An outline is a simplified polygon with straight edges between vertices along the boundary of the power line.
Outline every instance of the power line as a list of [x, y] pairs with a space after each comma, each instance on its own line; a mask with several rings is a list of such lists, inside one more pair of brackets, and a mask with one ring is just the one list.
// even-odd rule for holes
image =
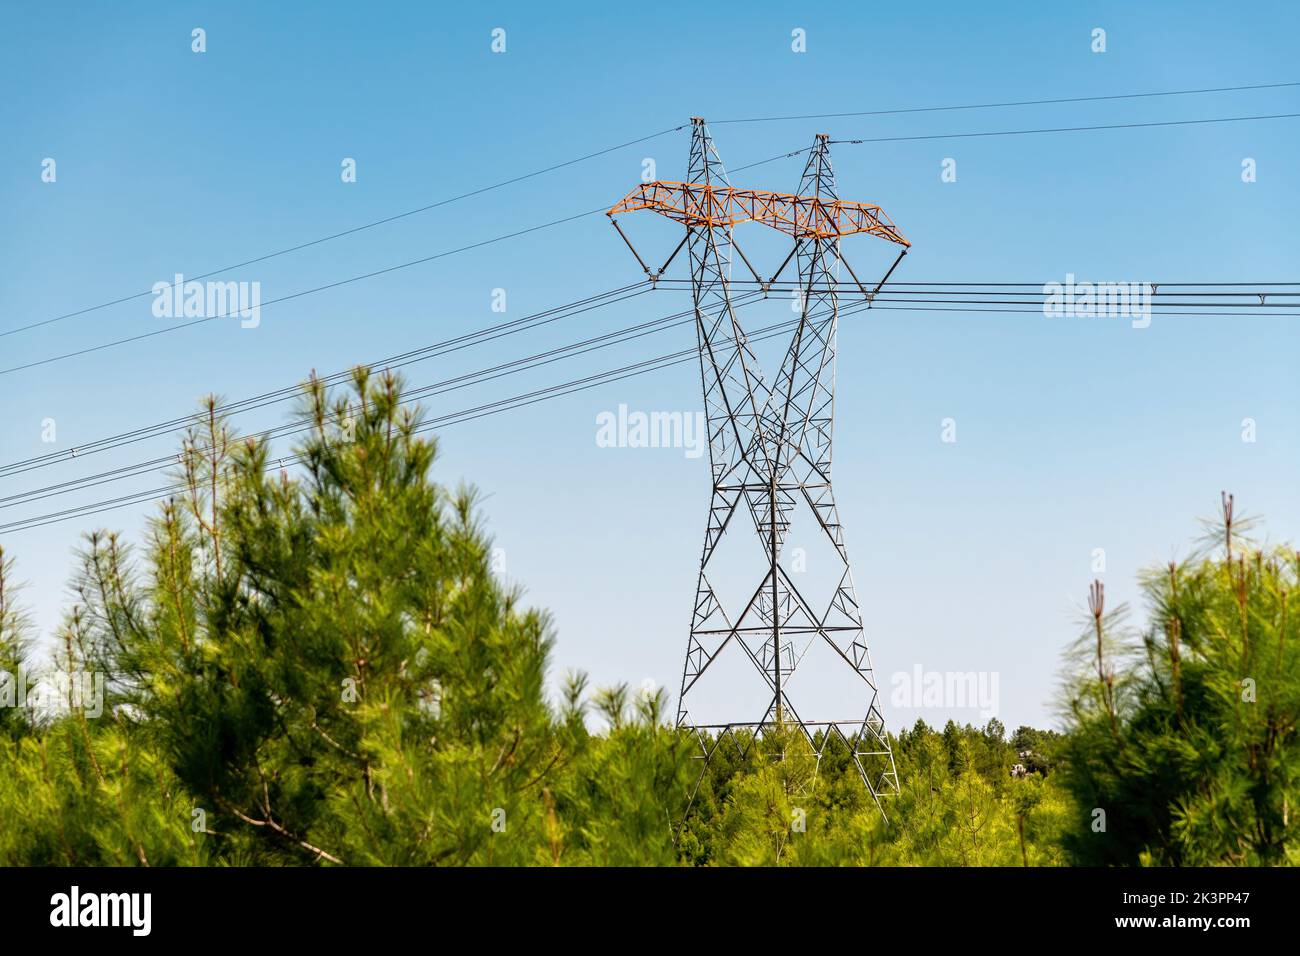
[[[895, 280], [883, 283], [881, 295], [944, 295], [1045, 297], [1048, 283], [954, 282], [929, 283]], [[1165, 302], [1169, 289], [1247, 287], [1255, 287], [1253, 291], [1212, 292], [1200, 291], [1185, 293], [1204, 298], [1238, 298], [1254, 300], [1271, 297], [1300, 298], [1300, 291], [1280, 291], [1260, 286], [1296, 287], [1299, 283], [1278, 282], [1268, 283], [1172, 283], [1135, 281], [1124, 284], [1156, 289], [1150, 292], [1153, 305], [1184, 305], [1188, 303]], [[794, 281], [770, 281], [732, 278], [727, 281], [730, 286], [757, 286], [769, 292], [795, 291], [804, 288]], [[855, 282], [842, 279], [832, 284], [820, 283], [811, 287], [811, 291], [820, 292], [859, 289]], [[687, 287], [692, 279], [660, 277], [656, 284]], [[1005, 291], [1010, 287], [1034, 288], [1038, 291]], [[1256, 301], [1239, 304], [1257, 308]], [[1239, 303], [1217, 303], [1226, 306], [1236, 307]], [[1076, 288], [1086, 282], [1081, 280], [1075, 283]], [[1107, 283], [1090, 282], [1085, 284], [1102, 285]], [[991, 291], [982, 291], [989, 287], [996, 287]]]
[[[446, 251], [333, 282], [269, 300], [260, 304], [260, 308], [383, 275], [559, 225], [605, 211], [605, 207], [572, 215]], [[201, 318], [178, 325], [171, 325], [164, 328], [25, 363], [0, 370], [1, 376], [66, 360], [208, 323], [217, 319], [235, 317], [235, 310]]]
[[[438, 428], [486, 417], [650, 372], [696, 360], [698, 353], [694, 347], [623, 367], [441, 416], [423, 424], [415, 431], [422, 433]], [[166, 488], [150, 490], [0, 525], [0, 533], [13, 532], [46, 526], [79, 517], [87, 517], [136, 504], [159, 500], [184, 490], [184, 486], [176, 485]], [[1038, 309], [944, 309], [870, 305], [862, 301], [841, 309], [839, 314], [844, 315], [867, 309], [932, 312], [959, 311], [1038, 314]], [[750, 337], [750, 341], [761, 341], [782, 333], [797, 323], [797, 318], [763, 328]], [[301, 463], [296, 456], [278, 459], [268, 470]], [[1192, 315], [1212, 315], [1216, 313], [1186, 313]]]
[[[350, 284], [488, 245], [606, 211], [601, 208], [573, 215], [425, 257], [329, 283], [273, 299], [260, 305], [264, 307]], [[236, 313], [231, 311], [152, 331], [0, 369], [0, 376], [57, 363], [62, 361], [197, 326], [222, 318], [232, 318]], [[958, 136], [975, 135], [1012, 135], [1012, 133], [990, 133], [986, 134], [953, 134]], [[834, 142], [865, 143], [880, 140], [850, 140]], [[1190, 123], [1221, 122], [1230, 120], [1199, 120]], [[780, 155], [754, 165], [786, 157]], [[1138, 125], [1179, 125], [1176, 123]], [[1048, 130], [1019, 132], [1053, 132]], [[1291, 295], [1278, 292], [1271, 295]], [[734, 280], [739, 284], [748, 280]], [[1128, 128], [1124, 127], [1097, 127], [1102, 128]], [[1280, 286], [1288, 283], [1272, 283]]]
[[[403, 397], [408, 400], [440, 394], [544, 365], [568, 356], [561, 353], [581, 354], [694, 321], [693, 310], [687, 311], [490, 368], [408, 391]], [[419, 427], [418, 432], [471, 420], [674, 365], [694, 359], [698, 353], [693, 347], [625, 366], [440, 416]], [[0, 507], [8, 507], [106, 483], [168, 466], [176, 457], [171, 455], [158, 459], [0, 499]], [[164, 497], [182, 486], [172, 486], [79, 506], [0, 525], [0, 532], [24, 530]], [[861, 299], [839, 309], [841, 316], [865, 310], [1021, 314], [1042, 314], [1039, 308], [991, 308], [963, 309], [886, 305], [878, 298], [872, 301]], [[309, 419], [301, 419], [248, 436], [263, 440], [297, 434], [314, 427]], [[748, 340], [761, 341], [786, 331], [801, 320], [794, 318], [757, 329]], [[742, 308], [762, 299], [761, 293], [751, 290], [733, 300], [733, 308]], [[276, 467], [301, 463], [297, 456], [278, 457]], [[1220, 312], [1179, 312], [1170, 314], [1193, 316], [1224, 315]], [[809, 316], [814, 318], [829, 312], [824, 309]], [[1300, 317], [1300, 311], [1284, 314]]]
[[[644, 280], [481, 330], [365, 364], [367, 368], [397, 368], [481, 344], [643, 295], [652, 287]], [[956, 305], [1028, 305], [1027, 296], [1043, 297], [1042, 283], [935, 283], [903, 282], [889, 283], [873, 299], [878, 307], [896, 303]], [[8, 477], [172, 433], [201, 419], [201, 415], [193, 413], [47, 454], [0, 466], [0, 477]], [[1250, 292], [1195, 292], [1198, 297], [1234, 296], [1252, 300], [1238, 303], [1168, 301], [1152, 295], [1150, 304], [1158, 315], [1200, 315], [1206, 312], [1172, 312], [1174, 308], [1217, 309], [1216, 314], [1244, 314], [1260, 308], [1285, 308], [1288, 303], [1263, 303], [1262, 296], [1297, 297], [1299, 292], [1256, 291]], [[223, 403], [217, 409], [224, 415], [239, 414], [300, 396], [300, 383], [236, 401]], [[693, 313], [687, 310], [555, 349], [542, 355], [570, 351], [646, 328], [672, 327]], [[763, 297], [774, 292], [795, 291], [792, 283], [766, 283], [743, 294], [742, 298]], [[968, 286], [1036, 286], [1040, 291], [1031, 292], [971, 290]], [[351, 376], [351, 368], [319, 378], [322, 384], [331, 384]], [[836, 287], [855, 296], [862, 289], [843, 281]], [[670, 289], [687, 280], [662, 278], [657, 282]], [[1194, 285], [1211, 288], [1237, 284], [1201, 282]], [[732, 280], [732, 285], [759, 285], [755, 280]], [[0, 503], [25, 497], [29, 494], [0, 499]], [[172, 460], [170, 456], [153, 461], [154, 465]], [[1035, 308], [1009, 311], [1040, 312]], [[1248, 311], [1223, 313], [1228, 308]], [[1015, 296], [1021, 298], [989, 298], [996, 296]], [[540, 357], [536, 355], [509, 365]], [[817, 286], [813, 292], [829, 291]], [[1297, 285], [1273, 282], [1269, 285]]]
[[[363, 366], [370, 369], [384, 367], [395, 368], [428, 358], [438, 357], [480, 344], [622, 301], [651, 290], [647, 279], [603, 292], [516, 319], [477, 330], [374, 361]], [[0, 465], [0, 477], [7, 477], [40, 467], [74, 459], [174, 431], [201, 420], [202, 415], [192, 413], [78, 445], [68, 449]], [[283, 401], [301, 394], [301, 382], [242, 399], [222, 403], [216, 410], [225, 415], [235, 414]], [[353, 373], [350, 367], [321, 377], [325, 385], [345, 379]]]
[[[863, 138], [829, 141], [842, 144], [860, 144], [960, 138], [972, 138], [1197, 125], [1299, 118], [1300, 113], [1269, 115], [1035, 129]], [[291, 300], [390, 273], [570, 222], [605, 211], [604, 206], [471, 244], [283, 296], [261, 303], [262, 307]], [[1, 369], [0, 376], [48, 365], [208, 323], [216, 319], [233, 317], [236, 312], [228, 312], [203, 318]], [[806, 148], [785, 153], [731, 169], [733, 173], [807, 153]], [[0, 333], [2, 337], [47, 323], [58, 318]], [[104, 305], [138, 298], [151, 292], [133, 295]], [[677, 127], [633, 142], [638, 142], [682, 128]]]
[[1009, 136], [1054, 133], [1200, 125], [1209, 124], [1300, 118], [1300, 113], [1279, 114], [1136, 123], [1001, 131], [996, 131], [862, 138], [829, 141], [840, 144], [856, 144], [946, 139]]
[[[409, 389], [403, 394], [406, 399], [413, 400], [454, 391], [553, 363], [562, 359], [635, 340], [644, 336], [694, 322], [694, 309], [683, 311], [573, 343], [424, 386]], [[51, 497], [168, 467], [177, 461], [177, 454], [168, 455], [55, 484], [48, 485], [0, 498], [0, 509]], [[314, 417], [308, 416], [246, 436], [262, 440], [287, 437], [313, 428]], [[763, 298], [759, 292], [742, 293], [734, 301], [735, 308], [740, 308]], [[55, 464], [50, 462], [43, 465], [31, 465], [15, 474]], [[143, 439], [137, 438], [110, 447], [119, 447]], [[211, 447], [189, 449], [201, 453], [211, 451]], [[142, 437], [162, 437], [164, 431]], [[206, 417], [202, 412], [189, 420]], [[385, 370], [400, 366], [384, 365]], [[301, 394], [300, 387], [295, 387], [296, 393]]]
[[[197, 281], [353, 235], [574, 165], [684, 129], [682, 124], [512, 177], [481, 187], [321, 237], [204, 272], [192, 278]], [[714, 123], [745, 123], [838, 118], [1047, 105], [1264, 90], [1300, 86], [1300, 82], [1280, 83], [1197, 89], [955, 105], [904, 108], [836, 113], [725, 119]], [[151, 290], [123, 296], [94, 305], [0, 332], [2, 337], [49, 325], [153, 294]], [[799, 150], [732, 170], [737, 171], [800, 154], [807, 150]]]
[[1298, 82], [1291, 82], [1197, 89], [1072, 97], [942, 106], [917, 107], [848, 112], [726, 119], [710, 121], [711, 125], [770, 122], [817, 119], [832, 119], [856, 117], [1017, 107], [1043, 105], [1059, 105], [1077, 103], [1250, 91], [1298, 87]]
[[[607, 371], [451, 413], [424, 423], [414, 430], [421, 434], [440, 427], [485, 417], [638, 375], [694, 360], [698, 353], [694, 347]], [[186, 490], [185, 485], [171, 485], [20, 520], [0, 525], [0, 533], [32, 529], [79, 517], [87, 517], [124, 507], [159, 500]], [[792, 319], [760, 329], [750, 337], [750, 341], [760, 341], [788, 330], [800, 320]], [[267, 471], [302, 462], [296, 456], [278, 459]], [[841, 315], [857, 310], [856, 306], [841, 310]]]
[[[209, 271], [194, 277], [192, 281], [197, 281], [355, 234], [498, 189], [567, 167], [683, 129], [683, 125], [667, 129], [504, 180], [339, 232]], [[2, 337], [55, 323], [153, 294], [152, 290], [136, 293], [40, 321], [0, 332]]]
[[[988, 298], [994, 296], [1019, 296], [1023, 297], [1036, 294], [1027, 292], [1007, 292], [965, 291], [961, 292], [949, 291], [945, 288], [937, 291], [933, 289], [924, 292], [925, 295], [936, 296], [945, 296], [941, 298], [925, 298], [917, 291], [910, 291], [910, 287], [920, 287], [927, 284], [921, 283], [906, 283], [889, 289], [885, 296], [876, 298], [877, 306], [884, 308], [886, 304], [908, 302], [914, 305], [927, 303], [942, 304], [946, 306], [957, 305], [1017, 305], [1022, 304], [1014, 299], [1006, 298]], [[467, 246], [378, 270], [363, 275], [355, 276], [322, 286], [298, 292], [268, 301], [267, 305], [280, 302], [377, 276], [460, 252], [490, 244], [520, 235], [568, 222], [603, 210], [598, 209], [575, 215], [497, 237]], [[1276, 116], [1244, 117], [1232, 117], [1228, 118], [1132, 124], [1122, 124], [1107, 126], [1077, 127], [1035, 130], [1007, 131], [996, 131], [981, 133], [951, 134], [945, 134], [917, 137], [895, 137], [867, 140], [853, 140], [847, 142], [877, 142], [887, 139], [917, 139], [944, 138], [949, 135], [956, 136], [986, 136], [1019, 135], [1031, 133], [1063, 132], [1144, 127], [1151, 126], [1167, 126], [1224, 122], [1286, 118], [1294, 118], [1300, 114], [1283, 114]], [[203, 323], [223, 316], [212, 316], [179, 326], [174, 326], [141, 335], [128, 338], [73, 352], [9, 369], [0, 370], [0, 374], [5, 374], [38, 365], [42, 365], [126, 343]], [[1198, 292], [1197, 295], [1227, 297], [1261, 297], [1257, 307], [1254, 303], [1232, 303], [1220, 304], [1219, 307], [1244, 308], [1267, 308], [1278, 309], [1287, 307], [1287, 303], [1275, 302], [1269, 303], [1265, 302], [1263, 296], [1294, 296], [1298, 293], [1271, 291], [1266, 293], [1208, 292]], [[1163, 301], [1158, 303], [1151, 303], [1166, 310], [1171, 307], [1209, 308], [1206, 304], [1194, 302]], [[796, 155], [807, 150], [800, 150], [784, 154], [736, 168], [741, 169], [750, 168], [780, 159]], [[670, 129], [602, 151], [606, 152], [649, 139], [674, 131]], [[9, 466], [0, 470], [0, 474], [14, 474], [39, 466], [32, 464], [28, 467]], [[583, 157], [521, 177], [517, 177], [515, 181], [532, 175], [536, 175], [554, 168], [579, 162], [598, 153]], [[1126, 98], [1131, 96], [1148, 95], [1176, 95], [1180, 93], [1203, 92], [1214, 92], [1212, 91], [1175, 91], [1167, 94], [1133, 94], [1109, 98]], [[968, 285], [959, 283], [943, 283], [938, 285], [957, 287]], [[1198, 283], [1189, 285], [1208, 287], [1221, 284]], [[466, 195], [471, 195], [497, 187], [493, 185]], [[463, 197], [453, 197], [453, 198], [434, 205], [440, 205]], [[340, 233], [333, 237], [327, 237], [323, 242], [349, 233]], [[383, 220], [370, 225], [378, 225], [385, 221], [390, 221], [398, 216]], [[101, 450], [105, 450], [110, 447], [118, 447], [117, 445], [105, 444]], [[979, 309], [974, 311], [982, 311], [989, 312], [1000, 311], [993, 309]], [[154, 435], [143, 435], [133, 440], [140, 440]], [[977, 283], [982, 286], [991, 286], [995, 283]], [[1271, 86], [1286, 86], [1299, 84], [1275, 84]], [[1038, 310], [1002, 310], [1005, 311], [1028, 311], [1032, 312]], [[1276, 283], [1276, 285], [1294, 285], [1294, 283]], [[960, 296], [978, 296], [982, 298], [964, 298]], [[261, 258], [268, 258], [282, 253], [275, 253]], [[421, 211], [426, 208], [433, 208], [432, 205], [411, 212]], [[770, 284], [764, 291], [772, 291]], [[364, 226], [352, 231], [357, 231], [370, 226]], [[913, 311], [928, 311], [921, 309], [909, 309]], [[1185, 313], [1192, 315], [1207, 313]], [[1227, 284], [1230, 285], [1244, 285], [1239, 283]], [[954, 107], [955, 110], [968, 107]], [[1166, 311], [1161, 314], [1174, 314]], [[348, 373], [335, 373], [341, 376]], [[949, 311], [936, 309], [931, 311]], [[124, 470], [120, 468], [115, 474]], [[253, 404], [248, 407], [259, 407]], [[574, 346], [569, 346], [565, 349], [570, 349]], [[1022, 285], [1031, 285], [1026, 282]], [[305, 245], [316, 244], [312, 242]], [[419, 359], [410, 359], [414, 361]]]
[[[259, 304], [261, 308], [387, 274], [567, 223], [606, 211], [608, 207], [603, 206], [445, 251], [275, 298]], [[51, 364], [202, 325], [218, 319], [235, 317], [238, 312], [230, 310], [222, 313], [167, 327], [0, 369], [1, 376]], [[2, 336], [47, 323], [37, 323], [1, 334]], [[751, 165], [759, 165], [784, 157], [774, 157]], [[127, 301], [149, 293], [143, 293], [116, 301]]]
[[[933, 287], [954, 286], [967, 287], [990, 286], [1009, 287], [1013, 286], [1028, 287], [1041, 287], [1045, 283], [1037, 282], [1025, 282], [953, 281], [929, 282], [902, 280], [890, 280], [883, 285], [891, 287], [906, 287], [910, 286]], [[1187, 288], [1195, 287], [1222, 288], [1256, 286], [1300, 286], [1300, 282], [1202, 282], [1185, 283], [1179, 282], [1155, 282], [1160, 288], [1170, 287]], [[689, 278], [659, 278], [658, 282], [690, 283]], [[730, 284], [753, 284], [755, 280], [731, 278]]]

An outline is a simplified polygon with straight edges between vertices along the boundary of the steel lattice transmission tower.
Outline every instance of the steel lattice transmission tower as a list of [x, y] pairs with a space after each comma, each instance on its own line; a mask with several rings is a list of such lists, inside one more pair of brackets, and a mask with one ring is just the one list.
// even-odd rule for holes
[[[819, 135], [810, 151], [797, 195], [732, 188], [703, 119], [693, 121], [688, 181], [643, 183], [608, 212], [612, 220], [620, 213], [646, 208], [685, 225], [686, 235], [660, 271], [652, 272], [632, 249], [653, 281], [685, 246], [689, 257], [712, 474], [712, 492], [679, 701], [678, 725], [696, 732], [705, 769], [719, 746], [729, 740], [743, 751], [776, 728], [805, 737], [817, 762], [832, 740], [844, 745], [878, 805], [882, 794], [899, 788], [830, 477], [840, 268], [844, 264], [858, 292], [871, 301], [910, 247], [880, 207], [838, 199], [826, 135]], [[767, 382], [733, 307], [730, 293], [733, 249], [766, 292], [793, 259], [798, 268], [799, 316], [775, 379]], [[766, 710], [717, 723], [696, 723], [690, 711], [699, 682], [727, 654], [740, 654], [752, 663], [751, 678], [763, 681], [759, 699], [769, 699]], [[814, 641], [830, 646], [834, 666], [852, 670], [859, 710], [849, 714], [799, 713], [789, 696], [790, 679]], [[781, 560], [796, 508], [811, 514], [833, 557], [813, 570], [826, 584], [829, 603], [815, 605]], [[717, 551], [726, 533], [747, 534], [752, 526], [762, 557], [761, 570], [729, 600], [713, 582]], [[761, 223], [793, 237], [794, 246], [772, 278], [763, 283], [734, 239], [733, 227], [748, 220]], [[897, 245], [901, 251], [872, 291], [863, 287], [841, 255], [841, 237], [858, 233], [875, 235]]]

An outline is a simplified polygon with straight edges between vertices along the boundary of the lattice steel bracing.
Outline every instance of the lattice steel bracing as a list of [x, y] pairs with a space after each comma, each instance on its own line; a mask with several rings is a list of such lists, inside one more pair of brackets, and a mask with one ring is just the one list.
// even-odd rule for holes
[[[831, 481], [831, 464], [839, 278], [842, 236], [864, 232], [900, 246], [896, 265], [910, 245], [879, 207], [839, 200], [826, 136], [819, 136], [810, 152], [797, 195], [732, 188], [704, 121], [694, 118], [687, 183], [659, 182], [638, 185], [609, 215], [647, 208], [686, 226], [683, 244], [689, 257], [712, 478], [712, 492], [679, 699], [678, 724], [697, 733], [704, 765], [729, 740], [743, 751], [764, 736], [796, 731], [818, 763], [827, 745], [844, 746], [878, 806], [882, 794], [897, 791], [898, 783]], [[767, 381], [730, 301], [732, 249], [752, 268], [734, 243], [733, 227], [748, 220], [761, 223], [793, 237], [794, 247], [777, 273], [796, 262], [802, 292], [798, 320], [776, 376]], [[807, 650], [816, 641], [832, 649], [831, 662], [856, 674], [860, 710], [847, 714], [799, 713], [788, 693], [789, 682]], [[767, 710], [719, 723], [696, 723], [691, 710], [701, 679], [726, 655], [738, 654], [752, 663], [751, 677], [761, 682]], [[814, 569], [830, 600], [810, 598], [808, 575], [792, 575], [781, 561], [795, 511], [811, 515], [833, 558]], [[728, 598], [711, 580], [717, 551], [726, 534], [748, 534], [751, 527], [762, 555], [762, 570], [747, 587]]]

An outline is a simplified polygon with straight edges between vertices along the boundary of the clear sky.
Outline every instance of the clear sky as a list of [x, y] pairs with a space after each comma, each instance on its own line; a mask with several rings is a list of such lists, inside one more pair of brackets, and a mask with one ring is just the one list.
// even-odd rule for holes
[[[736, 167], [808, 146], [818, 131], [849, 139], [1300, 112], [1300, 88], [1030, 107], [752, 123], [719, 120], [1300, 81], [1294, 50], [1300, 10], [1294, 3], [880, 4], [714, 4], [146, 3], [103, 5], [51, 3], [0, 6], [0, 332], [289, 247], [706, 116], [726, 164]], [[837, 494], [891, 728], [916, 718], [984, 721], [980, 707], [891, 707], [892, 674], [937, 671], [997, 675], [997, 714], [1006, 725], [1050, 724], [1059, 660], [1092, 573], [1093, 549], [1105, 548], [1107, 596], [1136, 601], [1136, 571], [1184, 552], [1225, 488], [1279, 540], [1300, 539], [1299, 319], [1166, 317], [1139, 331], [1122, 320], [880, 310], [845, 318], [840, 335], [835, 474]], [[1300, 120], [833, 146], [841, 196], [882, 204], [915, 245], [897, 277], [925, 281], [1045, 282], [1051, 280], [1300, 281]], [[708, 500], [708, 462], [673, 449], [598, 448], [596, 415], [613, 409], [694, 411], [701, 406], [698, 369], [685, 365], [445, 430], [438, 477], [477, 484], [508, 575], [554, 615], [556, 669], [585, 668], [596, 683], [652, 681], [677, 688]], [[508, 320], [639, 279], [633, 260], [599, 214], [266, 308], [256, 330], [225, 319], [0, 377], [0, 464], [181, 415], [206, 391], [237, 399], [494, 324], [493, 289], [506, 289]], [[223, 278], [260, 282], [264, 301], [611, 204], [639, 180], [647, 157], [664, 180], [684, 177], [689, 134], [684, 130], [383, 226], [236, 270]], [[411, 383], [426, 384], [685, 308], [683, 293], [662, 291], [409, 368]], [[139, 534], [145, 507], [0, 536], [30, 586], [26, 596], [46, 634], [57, 625], [77, 536], [94, 522]], [[0, 369], [163, 327], [146, 297], [0, 339]], [[430, 400], [431, 415], [454, 410], [694, 345], [685, 327]], [[162, 440], [0, 481], [0, 496], [170, 452]], [[736, 174], [737, 184], [792, 191], [802, 166], [797, 157]], [[158, 486], [156, 474], [40, 502], [44, 511]], [[245, 429], [279, 422], [279, 411], [241, 417]], [[942, 419], [956, 420], [957, 443], [941, 442]], [[343, 159], [357, 160], [357, 182], [341, 182]], [[192, 53], [192, 29], [206, 30], [207, 52]], [[1257, 182], [1242, 182], [1242, 159], [1256, 160]], [[957, 182], [940, 181], [944, 159], [956, 160]], [[1093, 53], [1093, 28], [1106, 29], [1106, 53]], [[1257, 421], [1257, 441], [1240, 440], [1245, 417]], [[505, 29], [506, 52], [491, 51], [493, 29]], [[806, 31], [806, 53], [791, 51], [794, 29]], [[56, 160], [57, 181], [42, 182], [44, 159]], [[4, 522], [39, 511], [0, 507]], [[41, 441], [47, 418], [57, 425], [56, 443]]]

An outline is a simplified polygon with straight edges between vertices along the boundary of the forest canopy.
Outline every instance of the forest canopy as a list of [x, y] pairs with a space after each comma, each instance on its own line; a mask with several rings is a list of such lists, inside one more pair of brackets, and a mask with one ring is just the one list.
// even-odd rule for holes
[[1063, 732], [918, 723], [891, 736], [901, 790], [877, 807], [843, 748], [826, 747], [819, 761], [795, 728], [779, 726], [700, 761], [700, 740], [671, 726], [664, 693], [588, 687], [582, 674], [567, 675], [558, 694], [547, 693], [553, 637], [549, 619], [493, 574], [490, 543], [474, 491], [435, 482], [436, 448], [396, 376], [359, 370], [335, 392], [314, 380], [303, 391], [298, 474], [279, 468], [264, 440], [238, 437], [210, 398], [181, 443], [176, 495], [161, 504], [139, 542], [105, 529], [85, 535], [51, 659], [37, 659], [14, 556], [0, 552], [0, 865], [32, 865], [1270, 865], [1300, 862], [1296, 822], [1300, 700], [1300, 553], [1255, 544], [1228, 496], [1200, 548], [1184, 561], [1151, 568], [1141, 579], [1148, 614], [1140, 627], [1094, 583], [1079, 640], [1067, 657], [1059, 703]]

